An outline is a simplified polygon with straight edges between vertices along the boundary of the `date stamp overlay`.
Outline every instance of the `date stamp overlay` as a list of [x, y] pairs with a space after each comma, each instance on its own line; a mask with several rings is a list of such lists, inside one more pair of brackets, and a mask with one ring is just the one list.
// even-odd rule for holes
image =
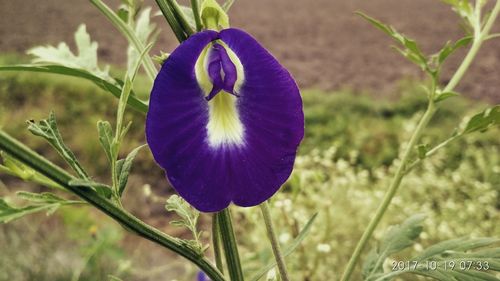
[[479, 271], [487, 271], [491, 268], [488, 261], [471, 260], [443, 261], [429, 261], [392, 261], [391, 266], [392, 271], [405, 271], [424, 270], [428, 271], [443, 270], [448, 271], [452, 270], [459, 271], [468, 271], [472, 270]]

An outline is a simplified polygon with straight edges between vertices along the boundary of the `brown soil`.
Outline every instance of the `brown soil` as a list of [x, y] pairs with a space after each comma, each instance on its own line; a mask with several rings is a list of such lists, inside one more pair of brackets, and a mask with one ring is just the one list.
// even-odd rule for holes
[[[436, 0], [378, 0], [374, 1], [352, 0], [348, 1], [316, 0], [312, 1], [268, 0], [240, 1], [233, 6], [230, 14], [233, 26], [245, 29], [253, 35], [290, 69], [302, 87], [332, 90], [347, 87], [359, 90], [366, 90], [375, 95], [392, 95], [397, 89], [398, 80], [410, 77], [423, 77], [417, 68], [388, 47], [394, 42], [352, 13], [359, 10], [393, 25], [406, 34], [418, 40], [426, 52], [436, 52], [448, 39], [457, 39], [461, 34], [458, 17], [444, 4]], [[25, 0], [21, 1], [1, 0], [0, 5], [0, 52], [22, 52], [36, 44], [55, 44], [61, 41], [72, 41], [72, 34], [79, 24], [85, 21], [91, 34], [100, 44], [101, 60], [119, 64], [124, 60], [125, 41], [88, 1], [82, 0], [63, 1], [59, 0]], [[500, 70], [500, 40], [488, 42], [458, 89], [467, 96], [495, 101], [500, 101], [498, 74]], [[177, 43], [159, 16], [157, 20], [163, 31], [156, 50], [171, 51]], [[450, 70], [454, 69], [463, 53], [453, 57], [444, 75], [445, 80], [450, 78]], [[147, 4], [153, 4], [153, 0], [146, 0]], [[111, 4], [116, 7], [116, 0]]]

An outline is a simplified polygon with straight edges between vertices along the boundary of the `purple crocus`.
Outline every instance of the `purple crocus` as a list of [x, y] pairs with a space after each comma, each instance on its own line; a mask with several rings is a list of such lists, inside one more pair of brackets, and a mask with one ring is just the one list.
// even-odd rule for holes
[[292, 170], [298, 146], [304, 135], [304, 118], [299, 90], [294, 80], [286, 69], [250, 35], [238, 29], [230, 28], [219, 32], [210, 30], [194, 34], [173, 51], [164, 64], [154, 83], [146, 123], [147, 140], [156, 162], [164, 169], [171, 184], [184, 199], [200, 211], [213, 212], [226, 208], [231, 202], [240, 206], [253, 206], [261, 203], [273, 195], [288, 178]]

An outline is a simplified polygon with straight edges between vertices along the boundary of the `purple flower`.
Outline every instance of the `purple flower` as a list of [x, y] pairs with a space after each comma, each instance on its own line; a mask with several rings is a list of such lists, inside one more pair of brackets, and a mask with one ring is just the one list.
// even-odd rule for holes
[[213, 212], [226, 208], [231, 202], [240, 206], [253, 206], [261, 203], [273, 195], [288, 178], [292, 170], [298, 146], [304, 135], [304, 119], [300, 94], [297, 85], [287, 70], [249, 34], [237, 29], [230, 28], [220, 31], [204, 31], [191, 36], [172, 53], [164, 64], [154, 83], [146, 124], [147, 141], [155, 159], [166, 172], [171, 184], [183, 198], [200, 211]]
[[200, 271], [199, 273], [198, 271], [197, 277], [197, 281], [210, 281], [210, 280], [206, 275], [204, 272]]

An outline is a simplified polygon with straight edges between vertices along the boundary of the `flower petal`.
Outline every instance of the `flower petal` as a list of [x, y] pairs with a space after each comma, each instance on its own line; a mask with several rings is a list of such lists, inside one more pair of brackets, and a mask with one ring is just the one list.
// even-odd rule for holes
[[243, 31], [236, 29], [227, 29], [220, 32], [219, 37], [237, 56], [243, 67], [245, 79], [238, 93], [237, 105], [240, 117], [245, 129], [245, 146], [232, 155], [238, 164], [232, 166], [232, 171], [235, 176], [232, 199], [235, 204], [242, 206], [251, 206], [259, 204], [273, 195], [288, 178], [292, 170], [298, 146], [304, 135], [304, 117], [302, 109], [302, 102], [298, 87], [289, 72], [265, 49], [253, 38]]
[[[298, 146], [304, 134], [304, 118], [299, 90], [290, 74], [256, 41], [245, 32], [235, 29], [227, 29], [218, 33], [211, 31], [197, 33], [181, 44], [170, 56], [164, 64], [155, 82], [152, 92], [146, 127], [147, 139], [156, 161], [166, 170], [168, 179], [182, 197], [200, 211], [218, 211], [228, 206], [231, 201], [240, 206], [251, 206], [259, 204], [274, 194], [290, 175]], [[236, 81], [235, 72], [240, 76], [236, 86], [238, 97], [223, 91], [217, 94], [209, 101], [205, 98], [208, 93], [200, 85], [196, 75], [195, 66], [203, 50], [216, 38], [228, 49], [221, 66], [230, 75], [226, 81], [233, 85]], [[228, 58], [241, 64], [243, 73], [238, 65], [233, 70]]]

